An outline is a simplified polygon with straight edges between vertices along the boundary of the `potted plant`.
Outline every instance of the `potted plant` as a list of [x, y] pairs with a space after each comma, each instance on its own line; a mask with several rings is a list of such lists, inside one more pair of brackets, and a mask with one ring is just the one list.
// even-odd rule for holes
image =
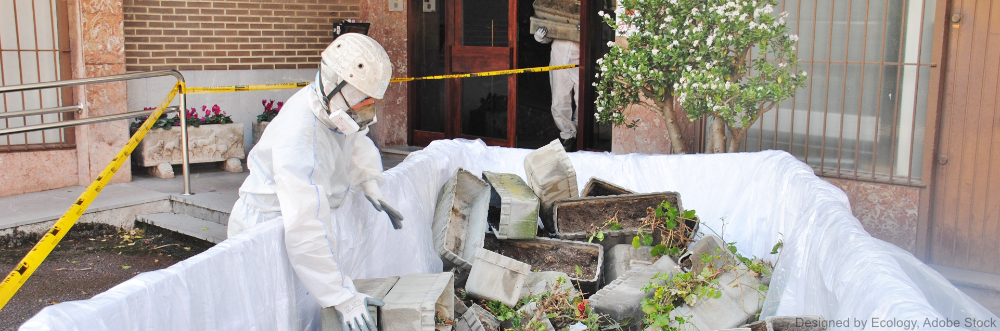
[[[242, 172], [241, 160], [245, 157], [242, 123], [233, 123], [232, 118], [223, 111], [217, 104], [210, 109], [206, 106], [202, 106], [203, 117], [199, 117], [199, 112], [194, 108], [185, 111], [188, 135], [189, 163], [221, 162], [221, 169], [232, 172]], [[137, 166], [147, 167], [150, 174], [162, 178], [173, 178], [172, 164], [182, 164], [183, 156], [181, 141], [181, 130], [172, 129], [180, 126], [180, 118], [176, 114], [172, 119], [161, 115], [149, 132], [136, 148], [133, 159]], [[147, 118], [139, 118], [131, 126], [133, 133]]]
[[257, 116], [257, 120], [252, 127], [252, 144], [251, 149], [258, 142], [262, 135], [264, 130], [272, 119], [278, 114], [284, 103], [279, 101], [275, 104], [275, 100], [269, 100], [265, 99], [261, 101], [264, 108], [264, 112]]

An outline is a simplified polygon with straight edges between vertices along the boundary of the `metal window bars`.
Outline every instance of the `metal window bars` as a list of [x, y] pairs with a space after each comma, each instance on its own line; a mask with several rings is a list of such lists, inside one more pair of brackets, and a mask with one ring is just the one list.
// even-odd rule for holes
[[773, 149], [787, 151], [814, 168], [818, 175], [847, 179], [917, 186], [922, 186], [921, 177], [924, 144], [933, 142], [924, 136], [930, 71], [938, 64], [932, 63], [932, 54], [940, 50], [933, 49], [933, 25], [946, 22], [934, 22], [936, 2], [924, 0], [781, 0], [775, 12], [788, 11], [788, 33], [799, 35], [796, 47], [799, 59], [798, 70], [808, 71], [807, 85], [778, 107], [763, 115], [744, 136], [743, 151]]
[[[74, 86], [166, 76], [173, 76], [177, 77], [177, 82], [173, 88], [179, 88], [179, 109], [186, 109], [186, 95], [184, 89], [184, 77], [176, 69], [165, 70], [98, 77], [8, 86], [0, 86], [0, 94]], [[0, 136], [43, 130], [62, 128], [126, 119], [149, 115], [155, 111], [134, 111], [125, 113], [51, 123], [38, 124], [12, 128], [0, 129]], [[182, 165], [184, 188], [183, 195], [192, 195], [190, 188], [188, 138], [186, 117], [182, 113], [180, 127], [182, 144]], [[49, 108], [3, 113], [3, 116], [9, 117], [48, 113], [68, 112], [82, 110], [84, 106], [80, 105]], [[178, 111], [178, 107], [168, 107], [164, 112]]]

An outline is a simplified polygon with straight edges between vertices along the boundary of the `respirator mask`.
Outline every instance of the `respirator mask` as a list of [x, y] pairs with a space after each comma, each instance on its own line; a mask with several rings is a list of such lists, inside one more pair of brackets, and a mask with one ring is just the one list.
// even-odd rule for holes
[[[376, 108], [374, 103], [375, 99], [369, 96], [356, 103], [352, 104], [344, 94], [342, 90], [348, 83], [342, 80], [329, 94], [322, 95], [323, 105], [326, 110], [330, 120], [342, 134], [353, 134], [365, 128], [369, 125], [377, 122]], [[338, 97], [343, 99], [346, 109], [339, 109], [340, 107], [334, 107], [333, 103]], [[323, 85], [323, 79], [319, 79], [321, 95], [324, 90]]]

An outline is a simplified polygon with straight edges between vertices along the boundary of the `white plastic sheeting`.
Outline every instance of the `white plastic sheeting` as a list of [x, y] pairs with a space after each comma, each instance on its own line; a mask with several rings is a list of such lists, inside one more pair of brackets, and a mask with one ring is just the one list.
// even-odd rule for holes
[[[772, 152], [708, 155], [619, 155], [583, 152], [569, 154], [580, 181], [596, 176], [638, 192], [675, 191], [682, 193], [686, 209], [695, 209], [704, 223], [700, 231], [715, 230], [736, 244], [742, 254], [775, 259], [769, 252], [778, 239], [785, 242], [765, 304], [764, 315], [820, 315], [832, 320], [865, 321], [869, 330], [872, 319], [901, 320], [996, 318], [910, 254], [867, 234], [852, 213], [845, 193], [815, 176], [810, 168], [785, 152]], [[21, 330], [297, 330], [318, 328], [319, 308], [295, 278], [284, 253], [281, 224], [274, 222], [253, 228], [201, 254], [163, 270], [143, 273], [89, 300], [67, 302], [47, 307], [22, 326]], [[343, 238], [337, 251], [344, 270], [356, 279], [441, 271], [441, 263], [432, 246], [431, 223], [438, 191], [459, 166], [478, 174], [484, 170], [513, 173], [524, 177], [523, 158], [530, 150], [487, 147], [477, 140], [436, 141], [422, 151], [411, 153], [404, 162], [387, 172], [383, 191], [406, 217], [403, 230], [394, 231], [385, 215], [374, 211], [360, 192], [352, 192], [343, 206], [334, 213], [336, 234]]]

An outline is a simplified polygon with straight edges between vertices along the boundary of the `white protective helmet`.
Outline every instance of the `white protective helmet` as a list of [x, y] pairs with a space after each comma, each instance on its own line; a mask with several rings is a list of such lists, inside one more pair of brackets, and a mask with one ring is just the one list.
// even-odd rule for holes
[[392, 66], [387, 53], [379, 43], [366, 35], [355, 33], [347, 33], [338, 37], [322, 53], [321, 75], [334, 83], [339, 83], [335, 77], [339, 77], [358, 90], [376, 99], [382, 99], [389, 84], [392, 74]]

